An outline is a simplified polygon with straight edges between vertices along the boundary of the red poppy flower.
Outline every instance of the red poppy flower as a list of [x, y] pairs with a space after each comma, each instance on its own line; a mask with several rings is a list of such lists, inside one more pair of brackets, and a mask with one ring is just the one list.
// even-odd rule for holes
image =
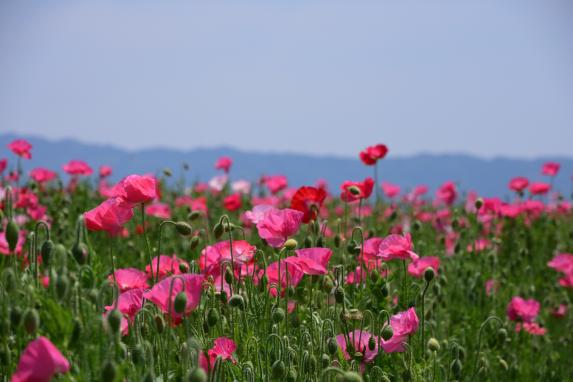
[[100, 178], [104, 178], [110, 176], [112, 173], [112, 169], [110, 166], [102, 165], [99, 169], [99, 174]]
[[216, 169], [222, 169], [225, 173], [229, 172], [233, 162], [231, 158], [226, 156], [222, 156], [216, 161], [215, 166]]
[[350, 202], [356, 201], [362, 199], [367, 199], [371, 195], [374, 185], [374, 180], [368, 176], [363, 182], [359, 182], [345, 181], [341, 186], [342, 193], [340, 197], [343, 201]]
[[509, 186], [510, 189], [516, 192], [521, 192], [528, 187], [529, 183], [528, 179], [524, 177], [515, 177], [510, 181]]
[[360, 158], [365, 165], [371, 166], [376, 164], [378, 160], [382, 159], [388, 154], [388, 149], [386, 145], [382, 144], [377, 145], [368, 147], [364, 150], [360, 152]]
[[554, 162], [548, 162], [543, 165], [542, 171], [543, 175], [552, 176], [556, 176], [560, 169], [560, 163]]
[[57, 174], [55, 172], [48, 169], [39, 167], [32, 170], [29, 175], [34, 181], [41, 184], [52, 180], [56, 178]]
[[304, 214], [302, 221], [305, 223], [316, 219], [318, 213], [326, 197], [326, 193], [323, 189], [307, 186], [303, 186], [298, 189], [293, 196], [291, 202], [291, 208], [303, 212]]
[[224, 207], [229, 211], [235, 211], [241, 208], [242, 205], [241, 196], [239, 193], [235, 193], [226, 197], [224, 200]]
[[531, 183], [529, 187], [529, 190], [532, 195], [541, 195], [545, 194], [549, 191], [551, 187], [549, 184], [542, 182], [534, 182], [536, 183]]
[[123, 199], [130, 203], [137, 204], [151, 202], [157, 197], [157, 182], [155, 177], [147, 175], [142, 176], [133, 174], [128, 176], [119, 182], [117, 186], [114, 189], [114, 195]]
[[19, 139], [12, 141], [8, 146], [8, 148], [15, 154], [25, 159], [31, 159], [31, 155], [30, 151], [32, 147], [32, 145], [27, 141], [23, 139]]
[[67, 164], [63, 165], [63, 168], [66, 173], [73, 175], [90, 176], [93, 172], [92, 168], [85, 162], [80, 160], [70, 160]]

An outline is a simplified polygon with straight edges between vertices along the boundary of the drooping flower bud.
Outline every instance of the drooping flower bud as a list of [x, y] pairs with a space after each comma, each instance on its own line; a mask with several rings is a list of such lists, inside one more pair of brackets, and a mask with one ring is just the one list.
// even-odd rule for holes
[[381, 334], [382, 338], [386, 341], [390, 340], [393, 336], [394, 333], [393, 330], [392, 326], [388, 325], [386, 325], [382, 330]]
[[198, 219], [202, 216], [200, 211], [191, 211], [193, 212], [189, 213], [188, 217], [190, 221], [194, 221]]
[[176, 221], [175, 227], [178, 233], [182, 236], [189, 236], [192, 232], [192, 227], [187, 223], [182, 221], [178, 221], [177, 223]]
[[440, 345], [438, 340], [434, 338], [430, 338], [428, 341], [427, 346], [430, 351], [434, 352], [438, 352], [440, 349]]
[[120, 330], [122, 316], [118, 309], [114, 309], [108, 314], [107, 318], [107, 322], [109, 327], [114, 334], [119, 332], [119, 328]]
[[435, 273], [434, 269], [430, 267], [429, 267], [425, 269], [424, 276], [425, 281], [429, 283], [431, 281], [434, 279]]
[[280, 379], [284, 378], [286, 371], [286, 367], [283, 361], [282, 360], [278, 360], [273, 363], [271, 368], [272, 378], [276, 380], [280, 380]]
[[44, 265], [48, 266], [50, 263], [51, 259], [51, 255], [54, 247], [54, 243], [50, 240], [45, 240], [41, 247], [41, 251], [42, 261]]
[[187, 301], [187, 296], [185, 292], [181, 292], [176, 295], [174, 302], [174, 309], [176, 313], [180, 314], [184, 313], [186, 307]]
[[283, 321], [285, 317], [285, 313], [283, 309], [279, 307], [274, 310], [272, 314], [272, 319], [273, 323], [278, 323]]
[[15, 248], [16, 249], [19, 237], [19, 230], [17, 225], [15, 221], [14, 220], [10, 220], [7, 225], [5, 235], [6, 241], [8, 245], [10, 252], [14, 252]]
[[244, 298], [241, 295], [237, 294], [233, 294], [229, 300], [229, 305], [234, 308], [239, 308], [237, 309], [243, 310], [245, 306]]
[[40, 319], [38, 313], [35, 309], [28, 309], [24, 315], [24, 319], [23, 321], [24, 327], [27, 333], [31, 334], [35, 333], [38, 328], [40, 321]]

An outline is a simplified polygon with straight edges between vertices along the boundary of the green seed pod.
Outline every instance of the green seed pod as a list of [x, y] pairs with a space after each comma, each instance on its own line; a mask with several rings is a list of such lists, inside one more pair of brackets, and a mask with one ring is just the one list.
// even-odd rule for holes
[[208, 378], [207, 373], [201, 367], [197, 367], [191, 371], [188, 376], [187, 381], [192, 382], [207, 382]]
[[178, 314], [183, 314], [185, 311], [187, 303], [187, 296], [185, 292], [181, 292], [176, 295], [174, 302], [174, 311]]
[[21, 309], [17, 306], [14, 306], [10, 308], [9, 316], [10, 318], [10, 324], [13, 329], [17, 328], [20, 324], [22, 319], [22, 313]]
[[115, 309], [108, 313], [107, 317], [107, 321], [108, 325], [112, 332], [113, 333], [118, 333], [120, 329], [121, 324], [122, 314], [116, 309]]
[[41, 251], [42, 261], [45, 266], [49, 266], [51, 259], [51, 255], [54, 247], [54, 243], [50, 240], [45, 240], [41, 247]]
[[107, 360], [104, 364], [102, 368], [101, 373], [102, 381], [111, 382], [115, 380], [117, 373], [117, 368], [115, 364], [112, 360]]
[[245, 302], [243, 296], [237, 294], [233, 294], [229, 300], [229, 305], [234, 308], [238, 308], [240, 310], [244, 310], [245, 304]]
[[428, 341], [427, 346], [430, 351], [434, 352], [438, 352], [440, 349], [440, 345], [438, 340], [434, 338], [430, 338]]
[[51, 257], [55, 257], [58, 260], [65, 259], [67, 256], [67, 252], [66, 247], [62, 244], [56, 244], [54, 247], [53, 255], [55, 255]]
[[285, 317], [285, 313], [283, 309], [279, 307], [275, 309], [272, 314], [272, 319], [273, 323], [279, 323], [283, 321]]
[[342, 382], [362, 382], [363, 380], [361, 376], [355, 372], [347, 371], [349, 372], [345, 372], [342, 377]]
[[214, 327], [217, 323], [219, 320], [219, 312], [214, 308], [210, 308], [207, 314], [207, 322], [210, 327]]
[[272, 365], [271, 370], [272, 378], [276, 380], [279, 380], [284, 378], [286, 373], [286, 367], [283, 361], [281, 360], [276, 360]]
[[345, 293], [343, 288], [341, 287], [337, 287], [334, 292], [335, 299], [336, 303], [341, 304], [344, 302], [345, 297]]
[[189, 236], [192, 232], [192, 228], [188, 223], [181, 221], [179, 221], [175, 223], [175, 225], [176, 231], [182, 236]]
[[5, 236], [10, 252], [14, 252], [15, 248], [16, 249], [19, 237], [19, 229], [15, 221], [14, 220], [10, 220], [7, 225], [6, 228]]
[[485, 201], [481, 198], [477, 198], [475, 201], [475, 207], [478, 212], [483, 206], [484, 202]]
[[28, 334], [32, 334], [35, 333], [38, 328], [40, 323], [40, 319], [38, 313], [35, 309], [30, 309], [25, 312], [24, 316], [23, 325], [24, 323], [24, 328]]
[[430, 282], [434, 279], [435, 275], [434, 269], [430, 267], [429, 267], [425, 269], [424, 276], [425, 281], [429, 283]]
[[232, 270], [230, 268], [226, 268], [225, 275], [225, 282], [228, 284], [232, 284], [232, 283], [234, 276]]
[[382, 338], [386, 341], [390, 340], [393, 336], [393, 330], [392, 326], [388, 325], [386, 325], [382, 330], [381, 334]]
[[338, 343], [336, 340], [336, 339], [331, 337], [331, 338], [328, 339], [327, 344], [327, 349], [329, 354], [334, 355], [338, 350]]

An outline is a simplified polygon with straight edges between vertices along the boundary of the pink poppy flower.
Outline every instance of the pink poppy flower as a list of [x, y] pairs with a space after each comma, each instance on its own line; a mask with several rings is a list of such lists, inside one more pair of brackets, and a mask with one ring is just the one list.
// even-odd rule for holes
[[288, 209], [276, 210], [269, 210], [257, 224], [258, 233], [261, 238], [265, 239], [270, 246], [277, 248], [282, 246], [290, 236], [295, 235], [299, 230], [304, 214], [298, 210]]
[[567, 305], [563, 304], [560, 304], [559, 306], [551, 311], [552, 316], [556, 317], [557, 318], [564, 318], [566, 315], [568, 310]]
[[109, 177], [112, 173], [112, 169], [111, 167], [106, 165], [102, 165], [99, 169], [99, 176], [100, 178], [104, 178]]
[[93, 172], [92, 168], [85, 162], [80, 160], [72, 160], [63, 166], [64, 171], [70, 175], [75, 176], [90, 176]]
[[486, 290], [486, 294], [487, 296], [491, 296], [495, 293], [496, 293], [499, 288], [499, 285], [497, 281], [493, 279], [490, 279], [486, 281], [485, 286]]
[[447, 205], [452, 205], [455, 201], [457, 197], [457, 189], [455, 185], [452, 181], [445, 182], [437, 191], [436, 194], [436, 198]]
[[[189, 265], [186, 261], [179, 258], [175, 255], [170, 256], [164, 255], [159, 255], [159, 278], [161, 279], [167, 276], [178, 275], [183, 273], [182, 268], [186, 273], [189, 268]], [[157, 273], [157, 257], [154, 257], [151, 262], [152, 268], [148, 265], [146, 266], [145, 271], [149, 277], [154, 277]]]
[[[148, 276], [146, 272], [140, 270], [135, 268], [126, 268], [122, 269], [117, 269], [115, 272], [115, 279], [119, 288], [121, 293], [125, 292], [132, 289], [145, 289], [149, 287], [147, 280], [148, 280]], [[114, 276], [109, 274], [108, 280], [112, 285], [114, 281]]]
[[120, 181], [114, 190], [116, 196], [120, 197], [133, 204], [147, 203], [152, 201], [157, 198], [157, 181], [155, 177], [147, 175], [134, 175], [130, 175]]
[[473, 253], [474, 251], [478, 253], [483, 251], [487, 249], [490, 245], [491, 244], [488, 239], [480, 238], [471, 243], [468, 244], [466, 249], [468, 253]]
[[378, 160], [382, 159], [388, 154], [388, 149], [386, 145], [382, 144], [377, 144], [379, 145], [369, 146], [364, 150], [360, 152], [359, 156], [362, 162], [366, 165], [371, 166], [376, 164]]
[[534, 299], [530, 299], [526, 300], [518, 296], [514, 296], [510, 302], [507, 307], [507, 314], [509, 319], [515, 321], [520, 320], [526, 322], [532, 322], [537, 316], [539, 312], [540, 308], [540, 303]]
[[393, 336], [387, 341], [383, 340], [381, 345], [385, 352], [389, 353], [396, 352], [404, 352], [404, 343], [407, 343], [408, 337], [417, 331], [419, 324], [419, 320], [414, 308], [409, 308], [409, 309], [392, 316], [390, 319], [390, 324], [393, 330]]
[[[304, 274], [298, 266], [291, 265], [284, 260], [282, 260], [280, 264], [280, 278], [281, 296], [284, 296], [287, 286], [291, 286], [296, 287], [303, 278]], [[259, 278], [265, 273], [268, 280], [268, 288], [272, 296], [277, 296], [277, 290], [273, 287], [273, 284], [277, 286], [279, 285], [279, 261], [267, 265], [266, 272], [260, 271]]]
[[346, 280], [345, 279], [346, 284], [351, 284], [349, 285], [362, 283], [366, 281], [367, 274], [361, 266], [356, 266], [355, 271], [351, 271], [347, 273]]
[[332, 255], [332, 250], [325, 248], [307, 248], [303, 249], [295, 250], [296, 256], [285, 258], [285, 262], [297, 266], [304, 274], [311, 275], [324, 275], [328, 273], [328, 269], [327, 269], [329, 260]]
[[23, 139], [17, 139], [8, 144], [8, 148], [15, 154], [25, 159], [31, 159], [31, 155], [30, 150], [32, 149], [32, 145], [27, 141]]
[[233, 354], [236, 350], [237, 346], [233, 340], [226, 337], [220, 337], [215, 339], [213, 347], [208, 351], [208, 355], [210, 364], [212, 367], [215, 363], [217, 357], [221, 357], [223, 361], [224, 360], [230, 360], [234, 364], [237, 362]]
[[529, 188], [529, 192], [533, 195], [543, 195], [549, 192], [549, 191], [551, 187], [549, 184], [542, 182], [535, 182], [530, 184]]
[[161, 219], [170, 219], [171, 215], [171, 210], [168, 204], [164, 203], [156, 202], [154, 203], [146, 206], [145, 208], [145, 212], [147, 215], [155, 217]]
[[303, 186], [296, 190], [292, 197], [290, 208], [303, 212], [303, 223], [307, 223], [312, 220], [315, 220], [326, 197], [326, 191], [320, 188], [311, 187], [307, 186]]
[[379, 250], [378, 254], [381, 259], [385, 261], [388, 261], [396, 259], [401, 260], [410, 260], [414, 261], [418, 259], [419, 256], [413, 252], [413, 246], [410, 233], [403, 236], [395, 234], [392, 234], [383, 239], [379, 246]]
[[106, 231], [111, 235], [115, 235], [122, 231], [123, 225], [131, 219], [133, 215], [132, 205], [119, 198], [110, 198], [98, 206], [84, 214], [84, 220], [87, 228], [92, 231]]
[[554, 162], [547, 162], [543, 165], [542, 172], [543, 175], [552, 176], [552, 177], [557, 175], [560, 169], [560, 163]]
[[242, 203], [241, 194], [237, 193], [235, 193], [224, 198], [223, 202], [224, 206], [225, 209], [231, 212], [238, 210], [242, 207]]
[[[196, 274], [184, 274], [179, 276], [172, 276], [164, 279], [153, 286], [151, 290], [144, 293], [143, 297], [151, 301], [165, 314], [169, 314], [169, 308], [171, 308], [171, 313], [172, 323], [177, 326], [182, 320], [184, 315], [189, 315], [199, 304], [201, 299], [202, 287], [204, 276]], [[174, 311], [174, 301], [176, 297], [180, 292], [184, 292], [187, 296], [187, 301], [184, 313], [180, 314]]]
[[[144, 289], [132, 289], [120, 294], [117, 300], [117, 309], [122, 315], [120, 326], [121, 332], [123, 336], [127, 335], [129, 332], [129, 324], [133, 322], [138, 312], [142, 309], [143, 303], [143, 299]], [[106, 312], [105, 317], [116, 307], [115, 301], [113, 304], [105, 307]]]
[[565, 273], [569, 273], [573, 272], [573, 254], [565, 253], [561, 253], [553, 258], [552, 260], [547, 263], [548, 266], [560, 272]]
[[286, 177], [282, 175], [276, 175], [274, 176], [265, 176], [264, 179], [264, 183], [272, 194], [276, 194], [284, 189], [288, 187], [288, 182]]
[[530, 322], [525, 322], [523, 323], [520, 322], [516, 323], [515, 331], [519, 333], [522, 329], [529, 333], [533, 335], [541, 336], [545, 335], [547, 331], [546, 328], [541, 327], [539, 324]]
[[564, 277], [559, 280], [559, 284], [564, 287], [569, 288], [573, 288], [573, 272], [565, 274], [565, 277]]
[[251, 191], [251, 184], [249, 181], [243, 180], [239, 180], [232, 182], [231, 187], [231, 188], [233, 192], [242, 194], [249, 195]]
[[6, 158], [2, 158], [1, 160], [0, 158], [0, 174], [1, 174], [6, 170], [8, 162]]
[[[367, 199], [371, 195], [374, 185], [374, 180], [369, 177], [362, 182], [358, 182], [346, 181], [342, 183], [341, 188], [341, 193], [340, 197], [342, 201], [351, 202], [357, 201], [363, 199]], [[358, 193], [356, 194], [351, 191], [353, 189], [358, 190]]]
[[254, 260], [254, 256], [257, 248], [244, 240], [234, 240], [232, 247], [232, 257], [231, 254], [231, 246], [228, 240], [225, 240], [208, 246], [202, 250], [200, 257], [198, 261], [201, 271], [209, 275], [219, 275], [220, 271], [220, 267], [223, 262], [228, 262], [230, 263], [233, 258], [235, 269], [239, 268], [240, 270], [244, 265], [251, 264]]
[[381, 186], [384, 193], [388, 198], [393, 198], [399, 195], [401, 190], [399, 186], [397, 185], [392, 184], [388, 182], [383, 182]]
[[215, 165], [215, 169], [220, 169], [227, 173], [229, 172], [233, 162], [231, 158], [226, 156], [222, 156], [216, 161]]
[[65, 373], [69, 371], [71, 365], [68, 361], [50, 340], [45, 337], [41, 336], [28, 344], [21, 355], [17, 368], [11, 379], [12, 382], [49, 382], [58, 373]]
[[58, 176], [55, 172], [45, 168], [44, 168], [39, 167], [32, 170], [29, 175], [34, 181], [41, 184], [52, 180], [56, 178]]
[[[363, 354], [362, 363], [369, 363], [374, 360], [378, 353], [378, 346], [379, 340], [377, 337], [366, 331], [361, 331], [357, 329], [352, 332], [348, 333], [348, 338], [351, 344], [347, 344], [345, 334], [340, 334], [336, 336], [336, 340], [346, 360], [350, 360], [351, 356], [348, 351], [359, 352]], [[374, 338], [375, 342], [375, 346], [373, 350], [370, 350], [369, 345], [370, 338]]]
[[521, 192], [527, 188], [529, 184], [529, 180], [527, 178], [523, 177], [514, 177], [509, 183], [509, 189], [510, 189], [516, 192]]
[[206, 197], [198, 197], [194, 199], [189, 196], [183, 195], [185, 196], [178, 197], [175, 202], [175, 206], [178, 207], [186, 206], [192, 211], [201, 211], [206, 213], [208, 212], [207, 201]]
[[274, 207], [274, 206], [262, 204], [254, 206], [252, 210], [248, 211], [245, 212], [245, 219], [249, 222], [256, 225], [257, 224], [264, 219], [264, 218], [269, 211], [274, 210], [279, 210]]
[[426, 269], [431, 267], [437, 275], [440, 263], [440, 259], [438, 257], [430, 256], [425, 256], [427, 257], [422, 257], [414, 261], [408, 265], [408, 273], [413, 276], [419, 278], [423, 277]]

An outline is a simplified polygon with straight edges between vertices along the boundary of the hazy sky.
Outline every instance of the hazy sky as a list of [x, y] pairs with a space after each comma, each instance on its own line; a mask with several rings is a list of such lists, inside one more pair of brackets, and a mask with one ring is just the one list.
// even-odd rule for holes
[[230, 145], [241, 149], [351, 155], [370, 143], [386, 142], [395, 156], [423, 152], [464, 152], [488, 157], [499, 155], [530, 157], [545, 155], [573, 155], [573, 0], [382, 1], [242, 0], [217, 1], [115, 0], [0, 0], [0, 130], [56, 138], [72, 137], [87, 142], [110, 143], [129, 148], [160, 146], [183, 148]]

